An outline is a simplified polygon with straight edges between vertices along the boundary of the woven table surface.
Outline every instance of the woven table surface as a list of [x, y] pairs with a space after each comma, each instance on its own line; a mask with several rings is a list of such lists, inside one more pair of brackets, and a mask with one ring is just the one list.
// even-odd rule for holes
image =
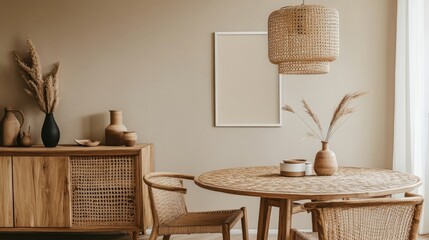
[[195, 183], [201, 187], [212, 190], [234, 194], [272, 198], [309, 199], [324, 199], [341, 198], [366, 197], [379, 196], [404, 192], [413, 190], [421, 184], [421, 178], [410, 174], [384, 169], [357, 168], [349, 167], [340, 167], [337, 173], [331, 176], [284, 177], [279, 174], [279, 167], [269, 166], [255, 167], [236, 168], [216, 170], [200, 175], [195, 178]]

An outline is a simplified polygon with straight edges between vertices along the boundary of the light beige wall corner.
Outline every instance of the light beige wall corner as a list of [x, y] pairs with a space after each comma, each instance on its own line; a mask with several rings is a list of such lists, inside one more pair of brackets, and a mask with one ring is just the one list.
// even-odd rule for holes
[[[300, 157], [312, 160], [320, 144], [313, 140], [301, 140], [306, 130], [300, 121], [291, 115], [284, 113], [284, 128], [213, 128], [213, 44], [212, 33], [216, 31], [266, 31], [268, 14], [284, 5], [301, 4], [301, 1], [255, 0], [90, 0], [35, 0], [0, 0], [0, 107], [11, 106], [24, 110], [28, 124], [32, 126], [33, 137], [40, 143], [40, 132], [43, 116], [29, 97], [24, 94], [22, 80], [18, 77], [11, 53], [15, 49], [23, 50], [25, 36], [30, 35], [38, 50], [44, 67], [60, 60], [60, 104], [55, 116], [62, 131], [61, 143], [72, 143], [74, 138], [102, 138], [108, 122], [108, 109], [123, 109], [125, 124], [131, 130], [136, 130], [142, 142], [155, 143], [155, 170], [197, 174], [214, 169], [254, 165], [274, 165], [284, 158]], [[286, 76], [283, 81], [283, 101], [298, 108], [300, 98], [305, 97], [326, 124], [334, 106], [345, 92], [364, 90], [371, 93], [356, 103], [358, 111], [338, 132], [330, 147], [336, 152], [340, 165], [371, 167], [391, 167], [392, 146], [395, 8], [394, 1], [388, 0], [373, 1], [369, 0], [354, 1], [328, 0], [324, 4], [338, 9], [340, 13], [341, 41], [340, 57], [333, 63], [329, 74], [318, 76]], [[222, 194], [191, 187], [190, 210], [240, 207], [245, 204], [249, 210], [250, 228], [256, 227], [258, 200], [254, 198]], [[309, 228], [308, 217], [300, 215], [294, 223], [294, 227]], [[306, 1], [307, 4], [321, 4], [321, 1]]]

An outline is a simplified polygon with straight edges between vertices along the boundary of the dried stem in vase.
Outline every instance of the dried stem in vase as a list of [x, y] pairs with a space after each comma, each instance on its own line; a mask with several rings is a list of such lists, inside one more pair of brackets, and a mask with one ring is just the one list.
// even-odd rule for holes
[[313, 127], [312, 127], [289, 105], [285, 105], [282, 109], [286, 111], [294, 114], [300, 118], [301, 120], [311, 131], [306, 133], [307, 137], [315, 138], [321, 141], [329, 142], [335, 133], [349, 118], [351, 114], [355, 112], [355, 108], [349, 106], [351, 102], [355, 99], [359, 98], [368, 93], [359, 91], [346, 94], [341, 100], [335, 109], [328, 127], [328, 130], [325, 135], [320, 121], [319, 119], [305, 99], [302, 99], [301, 102], [307, 114], [317, 127], [319, 134], [317, 134]]
[[21, 58], [19, 54], [15, 50], [15, 59], [17, 63], [21, 73], [21, 75], [25, 82], [27, 86], [25, 90], [26, 93], [31, 96], [35, 99], [41, 111], [45, 113], [53, 113], [56, 109], [58, 105], [59, 101], [59, 89], [58, 84], [59, 82], [58, 77], [59, 63], [56, 63], [50, 73], [43, 77], [39, 56], [34, 45], [28, 37], [27, 42], [27, 47], [29, 51], [29, 55], [28, 58]]

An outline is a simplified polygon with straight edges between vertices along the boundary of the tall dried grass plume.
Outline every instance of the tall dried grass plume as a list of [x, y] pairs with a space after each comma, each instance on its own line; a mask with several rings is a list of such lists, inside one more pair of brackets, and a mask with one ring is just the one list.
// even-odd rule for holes
[[27, 57], [21, 58], [19, 54], [16, 51], [14, 52], [16, 61], [20, 70], [21, 75], [24, 80], [26, 84], [25, 92], [34, 98], [39, 106], [40, 110], [46, 113], [53, 113], [57, 109], [59, 101], [59, 88], [58, 86], [59, 82], [58, 77], [59, 63], [56, 63], [51, 71], [43, 77], [39, 56], [36, 50], [35, 46], [32, 41], [28, 37], [27, 42], [27, 47], [29, 52]]
[[306, 136], [318, 139], [321, 141], [329, 142], [335, 133], [349, 118], [355, 111], [355, 107], [350, 107], [350, 103], [355, 99], [359, 98], [368, 93], [359, 91], [346, 94], [341, 100], [340, 102], [336, 107], [333, 114], [329, 125], [326, 134], [324, 132], [321, 126], [321, 123], [318, 117], [310, 107], [308, 103], [303, 98], [301, 101], [306, 113], [312, 120], [316, 125], [318, 130], [318, 134], [310, 125], [301, 115], [294, 111], [292, 107], [286, 104], [282, 109], [286, 111], [294, 114], [300, 118], [301, 120], [311, 131], [306, 133]]

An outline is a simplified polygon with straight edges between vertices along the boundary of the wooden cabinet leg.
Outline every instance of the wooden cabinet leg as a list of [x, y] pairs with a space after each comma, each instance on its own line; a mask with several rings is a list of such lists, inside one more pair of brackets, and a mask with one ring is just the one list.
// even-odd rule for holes
[[258, 223], [257, 236], [257, 240], [267, 240], [268, 238], [268, 233], [270, 220], [271, 210], [271, 205], [268, 204], [268, 199], [264, 198], [261, 198], [260, 201], [259, 214]]
[[139, 234], [140, 236], [140, 231], [135, 231], [133, 232], [132, 233], [132, 240], [138, 240]]

